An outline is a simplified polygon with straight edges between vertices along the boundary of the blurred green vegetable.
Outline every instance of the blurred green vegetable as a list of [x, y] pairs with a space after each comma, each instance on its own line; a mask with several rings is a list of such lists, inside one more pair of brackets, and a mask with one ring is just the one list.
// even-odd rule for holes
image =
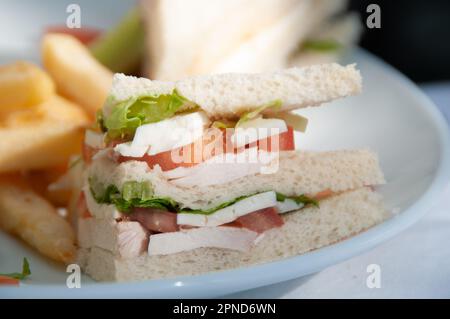
[[23, 260], [22, 272], [20, 273], [16, 273], [0, 274], [0, 276], [4, 276], [19, 280], [22, 280], [28, 277], [31, 273], [29, 263], [27, 259], [27, 258], [24, 257]]
[[138, 9], [134, 8], [129, 12], [117, 26], [110, 30], [93, 42], [90, 48], [92, 53], [97, 60], [114, 72], [126, 73], [128, 74], [134, 72], [138, 69], [144, 53], [145, 34], [144, 27]]
[[315, 39], [317, 40], [309, 39], [311, 40], [306, 40], [302, 45], [302, 49], [305, 50], [322, 52], [326, 52], [335, 51], [341, 49], [342, 45], [337, 41], [333, 39]]

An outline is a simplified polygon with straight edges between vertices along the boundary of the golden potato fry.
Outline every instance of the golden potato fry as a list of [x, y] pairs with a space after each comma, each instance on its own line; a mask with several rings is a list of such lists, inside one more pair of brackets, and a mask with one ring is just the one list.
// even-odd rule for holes
[[0, 116], [3, 117], [13, 111], [26, 109], [33, 106], [40, 104], [48, 99], [55, 94], [55, 87], [51, 78], [42, 70], [38, 67], [30, 63], [20, 61], [18, 62], [0, 67]]
[[0, 228], [10, 233], [19, 237], [31, 246], [35, 248], [44, 255], [59, 262], [69, 263], [73, 261], [76, 253], [75, 238], [74, 232], [69, 223], [57, 213], [56, 209], [51, 204], [31, 190], [23, 181], [17, 179], [7, 178], [2, 178], [0, 181]]
[[91, 116], [94, 116], [96, 111], [102, 107], [108, 94], [112, 81], [113, 73], [99, 63], [82, 43], [72, 36], [63, 34], [48, 34], [43, 38], [42, 49], [43, 63], [46, 69], [55, 81], [58, 92], [84, 107]]
[[41, 104], [34, 109], [20, 112], [15, 112], [9, 116], [7, 120], [0, 124], [0, 172], [8, 172], [21, 170], [38, 169], [47, 168], [66, 163], [71, 155], [80, 153], [83, 136], [83, 129], [89, 123], [89, 119], [82, 109], [76, 105], [58, 96], [54, 96], [47, 101]]

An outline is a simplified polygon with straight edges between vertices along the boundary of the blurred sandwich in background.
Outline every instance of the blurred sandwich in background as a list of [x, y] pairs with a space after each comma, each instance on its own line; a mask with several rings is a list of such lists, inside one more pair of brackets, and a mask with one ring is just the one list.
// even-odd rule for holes
[[291, 66], [312, 64], [335, 61], [351, 46], [358, 40], [361, 29], [358, 17], [354, 14], [345, 12], [347, 0], [193, 0], [188, 2], [181, 0], [141, 0], [140, 7], [144, 23], [146, 48], [144, 63], [144, 75], [152, 79], [173, 80], [199, 74], [230, 72], [266, 72]]

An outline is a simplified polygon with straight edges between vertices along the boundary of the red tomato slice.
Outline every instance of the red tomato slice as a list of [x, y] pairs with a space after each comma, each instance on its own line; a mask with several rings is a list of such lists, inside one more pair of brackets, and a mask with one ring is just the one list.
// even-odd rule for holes
[[74, 28], [72, 29], [65, 26], [50, 26], [45, 29], [45, 33], [61, 33], [71, 35], [73, 36], [86, 45], [90, 44], [100, 36], [102, 32], [100, 30], [93, 28], [86, 27], [78, 28]]
[[278, 148], [280, 149], [277, 149], [277, 143], [272, 144], [272, 139], [275, 137], [270, 137], [267, 139], [267, 143], [263, 144], [260, 143], [262, 142], [258, 142], [259, 148], [260, 149], [264, 149], [263, 145], [267, 145], [267, 149], [265, 149], [265, 150], [269, 152], [284, 151], [291, 151], [295, 150], [294, 131], [293, 127], [288, 126], [288, 131], [285, 132], [279, 135], [278, 140]]
[[[148, 166], [152, 169], [156, 164], [160, 165], [163, 171], [172, 170], [179, 167], [191, 167], [220, 154], [224, 152], [238, 152], [242, 150], [233, 148], [231, 141], [232, 130], [227, 130], [224, 135], [224, 130], [212, 129], [198, 141], [189, 145], [170, 151], [164, 152], [154, 155], [145, 155], [141, 158], [137, 158], [120, 156], [118, 160], [120, 162], [134, 160], [147, 162]], [[294, 130], [290, 126], [287, 131], [275, 137], [270, 137], [266, 139], [258, 141], [245, 147], [247, 148], [257, 146], [259, 150], [264, 150], [269, 152], [284, 151], [290, 151], [295, 149], [294, 140]]]
[[135, 208], [130, 216], [129, 214], [130, 220], [140, 222], [143, 227], [151, 231], [156, 232], [174, 232], [179, 230], [177, 223], [177, 218], [176, 213], [173, 213], [162, 210], [150, 208]]
[[295, 149], [294, 135], [294, 131], [292, 127], [288, 126], [288, 130], [278, 135], [272, 136], [265, 139], [259, 140], [249, 145], [251, 147], [258, 146], [258, 150], [264, 150], [268, 152], [287, 151], [291, 151]]
[[19, 286], [19, 280], [17, 279], [6, 276], [4, 276], [0, 275], [0, 285], [6, 285]]
[[207, 131], [207, 133], [202, 136], [202, 138], [191, 144], [169, 151], [164, 152], [154, 155], [145, 154], [143, 157], [139, 158], [119, 156], [118, 160], [120, 163], [131, 160], [143, 161], [147, 163], [150, 168], [152, 168], [156, 165], [160, 165], [162, 170], [165, 171], [171, 170], [180, 167], [192, 167], [212, 157], [223, 153], [224, 145], [227, 140], [222, 130], [212, 128]]
[[262, 233], [270, 229], [280, 227], [285, 223], [282, 218], [279, 214], [277, 208], [272, 207], [259, 210], [254, 212], [240, 217], [231, 223], [227, 224], [227, 226], [242, 227], [254, 231], [258, 233]]

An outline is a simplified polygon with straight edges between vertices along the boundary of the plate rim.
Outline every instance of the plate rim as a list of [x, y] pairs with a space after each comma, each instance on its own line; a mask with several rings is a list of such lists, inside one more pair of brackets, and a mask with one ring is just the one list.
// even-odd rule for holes
[[[399, 71], [378, 57], [358, 47], [353, 53], [358, 58], [366, 59], [371, 63], [382, 67], [384, 71], [408, 90], [417, 99], [424, 110], [430, 117], [437, 130], [440, 154], [438, 166], [434, 177], [426, 191], [408, 208], [401, 213], [380, 224], [375, 226], [364, 232], [334, 244], [306, 253], [266, 263], [192, 276], [181, 276], [172, 278], [121, 283], [111, 282], [98, 282], [90, 283], [79, 289], [69, 289], [58, 284], [41, 284], [32, 285], [22, 284], [20, 288], [0, 288], [0, 296], [8, 298], [47, 298], [51, 297], [62, 298], [104, 298], [105, 294], [109, 298], [165, 298], [176, 295], [183, 297], [191, 298], [208, 296], [215, 297], [242, 291], [242, 279], [246, 278], [246, 286], [244, 290], [256, 288], [309, 275], [337, 263], [348, 259], [369, 250], [400, 233], [424, 216], [432, 207], [432, 199], [442, 194], [449, 182], [450, 174], [450, 131], [444, 116], [427, 95], [414, 83]], [[220, 285], [221, 290], [215, 289], [215, 285]], [[262, 280], [268, 272], [271, 276]], [[156, 295], [150, 290], [157, 290]], [[301, 262], [306, 258], [308, 263]]]

